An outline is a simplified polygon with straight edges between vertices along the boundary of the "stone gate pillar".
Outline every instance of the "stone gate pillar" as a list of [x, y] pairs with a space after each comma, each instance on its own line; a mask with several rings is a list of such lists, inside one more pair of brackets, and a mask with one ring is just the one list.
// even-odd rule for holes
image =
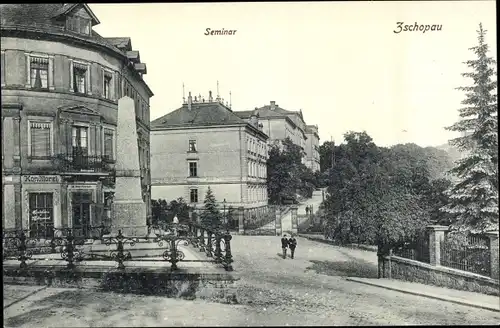
[[441, 243], [444, 239], [445, 235], [445, 231], [448, 231], [448, 226], [432, 225], [427, 227], [429, 234], [429, 248], [430, 264], [436, 266], [440, 266], [441, 254], [440, 252], [441, 248]]
[[239, 226], [238, 230], [239, 234], [243, 234], [245, 230], [244, 229], [244, 206], [243, 208], [242, 206], [238, 208], [238, 220]]
[[292, 205], [291, 208], [291, 218], [292, 232], [293, 234], [297, 234], [298, 232], [298, 219], [297, 214], [298, 210], [298, 206], [294, 205]]
[[276, 236], [281, 236], [282, 232], [281, 217], [281, 212], [279, 207], [277, 205], [274, 210], [275, 212], [275, 222]]
[[490, 273], [491, 278], [498, 280], [499, 278], [499, 234], [498, 230], [493, 232], [488, 232], [487, 235], [489, 237], [490, 243], [490, 257], [491, 275]]

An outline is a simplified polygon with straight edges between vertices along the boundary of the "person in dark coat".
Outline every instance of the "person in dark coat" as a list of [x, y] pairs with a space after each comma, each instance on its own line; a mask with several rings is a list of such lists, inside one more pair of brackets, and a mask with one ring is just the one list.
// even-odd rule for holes
[[288, 245], [290, 249], [291, 253], [291, 257], [292, 259], [294, 258], [294, 254], [296, 246], [297, 246], [297, 242], [293, 235], [289, 238], [288, 243]]
[[284, 260], [286, 258], [286, 254], [288, 245], [288, 241], [286, 233], [281, 239], [282, 248], [283, 252], [283, 256]]

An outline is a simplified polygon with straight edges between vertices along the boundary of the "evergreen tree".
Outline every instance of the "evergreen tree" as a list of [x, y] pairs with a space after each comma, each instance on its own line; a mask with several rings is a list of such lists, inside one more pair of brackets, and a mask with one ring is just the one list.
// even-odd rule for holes
[[218, 208], [217, 204], [216, 199], [210, 187], [209, 186], [205, 196], [204, 203], [204, 208], [201, 215], [201, 221], [202, 225], [209, 227], [216, 228], [221, 226], [221, 214]]
[[457, 161], [454, 168], [449, 171], [457, 177], [457, 182], [453, 184], [449, 190], [449, 203], [441, 209], [445, 212], [454, 216], [453, 230], [463, 231], [482, 232], [490, 230], [498, 230], [498, 140], [497, 103], [496, 96], [497, 81], [493, 80], [495, 72], [493, 66], [497, 62], [492, 58], [487, 56], [488, 46], [485, 42], [484, 37], [486, 32], [480, 23], [478, 34], [478, 45], [469, 49], [476, 53], [477, 59], [464, 62], [472, 69], [472, 72], [462, 73], [463, 76], [473, 79], [473, 85], [457, 88], [465, 92], [466, 98], [461, 103], [466, 106], [459, 110], [460, 120], [446, 129], [452, 131], [460, 132], [461, 136], [451, 140], [449, 143], [465, 153], [465, 157]]

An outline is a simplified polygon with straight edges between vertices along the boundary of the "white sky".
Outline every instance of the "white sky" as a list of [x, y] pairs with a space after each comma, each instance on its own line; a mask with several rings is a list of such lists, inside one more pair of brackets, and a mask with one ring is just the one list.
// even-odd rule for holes
[[[272, 100], [285, 109], [294, 110], [302, 109], [307, 124], [319, 124], [320, 144], [331, 137], [340, 142], [345, 132], [366, 130], [378, 145], [385, 146], [398, 143], [413, 142], [423, 146], [444, 144], [453, 136], [442, 128], [456, 122], [463, 94], [454, 88], [471, 83], [460, 75], [469, 69], [462, 62], [475, 56], [468, 48], [477, 45], [477, 31], [480, 21], [488, 32], [486, 40], [490, 47], [490, 55], [496, 57], [496, 10], [494, 1], [376, 2], [199, 3], [89, 4], [101, 23], [93, 28], [104, 37], [131, 36], [133, 49], [140, 51], [141, 60], [147, 64], [148, 72], [145, 79], [155, 95], [151, 100], [151, 118], [155, 119], [181, 106], [183, 82], [186, 90], [206, 98], [210, 89], [215, 97], [218, 79], [221, 97], [228, 101], [232, 90], [232, 110], [248, 110], [268, 104]], [[394, 33], [396, 22], [408, 24], [442, 24], [442, 31]], [[206, 28], [238, 30], [234, 36], [205, 36]]]

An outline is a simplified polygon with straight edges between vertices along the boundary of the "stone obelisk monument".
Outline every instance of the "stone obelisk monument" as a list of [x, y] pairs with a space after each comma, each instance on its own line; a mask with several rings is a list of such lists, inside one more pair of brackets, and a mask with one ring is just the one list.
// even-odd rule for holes
[[135, 105], [133, 100], [126, 96], [118, 100], [118, 112], [116, 142], [117, 149], [115, 166], [116, 174], [115, 195], [113, 205], [113, 212], [111, 230], [112, 235], [117, 234], [120, 229], [125, 236], [143, 237], [147, 235], [146, 205], [142, 198], [141, 177], [137, 137]]

